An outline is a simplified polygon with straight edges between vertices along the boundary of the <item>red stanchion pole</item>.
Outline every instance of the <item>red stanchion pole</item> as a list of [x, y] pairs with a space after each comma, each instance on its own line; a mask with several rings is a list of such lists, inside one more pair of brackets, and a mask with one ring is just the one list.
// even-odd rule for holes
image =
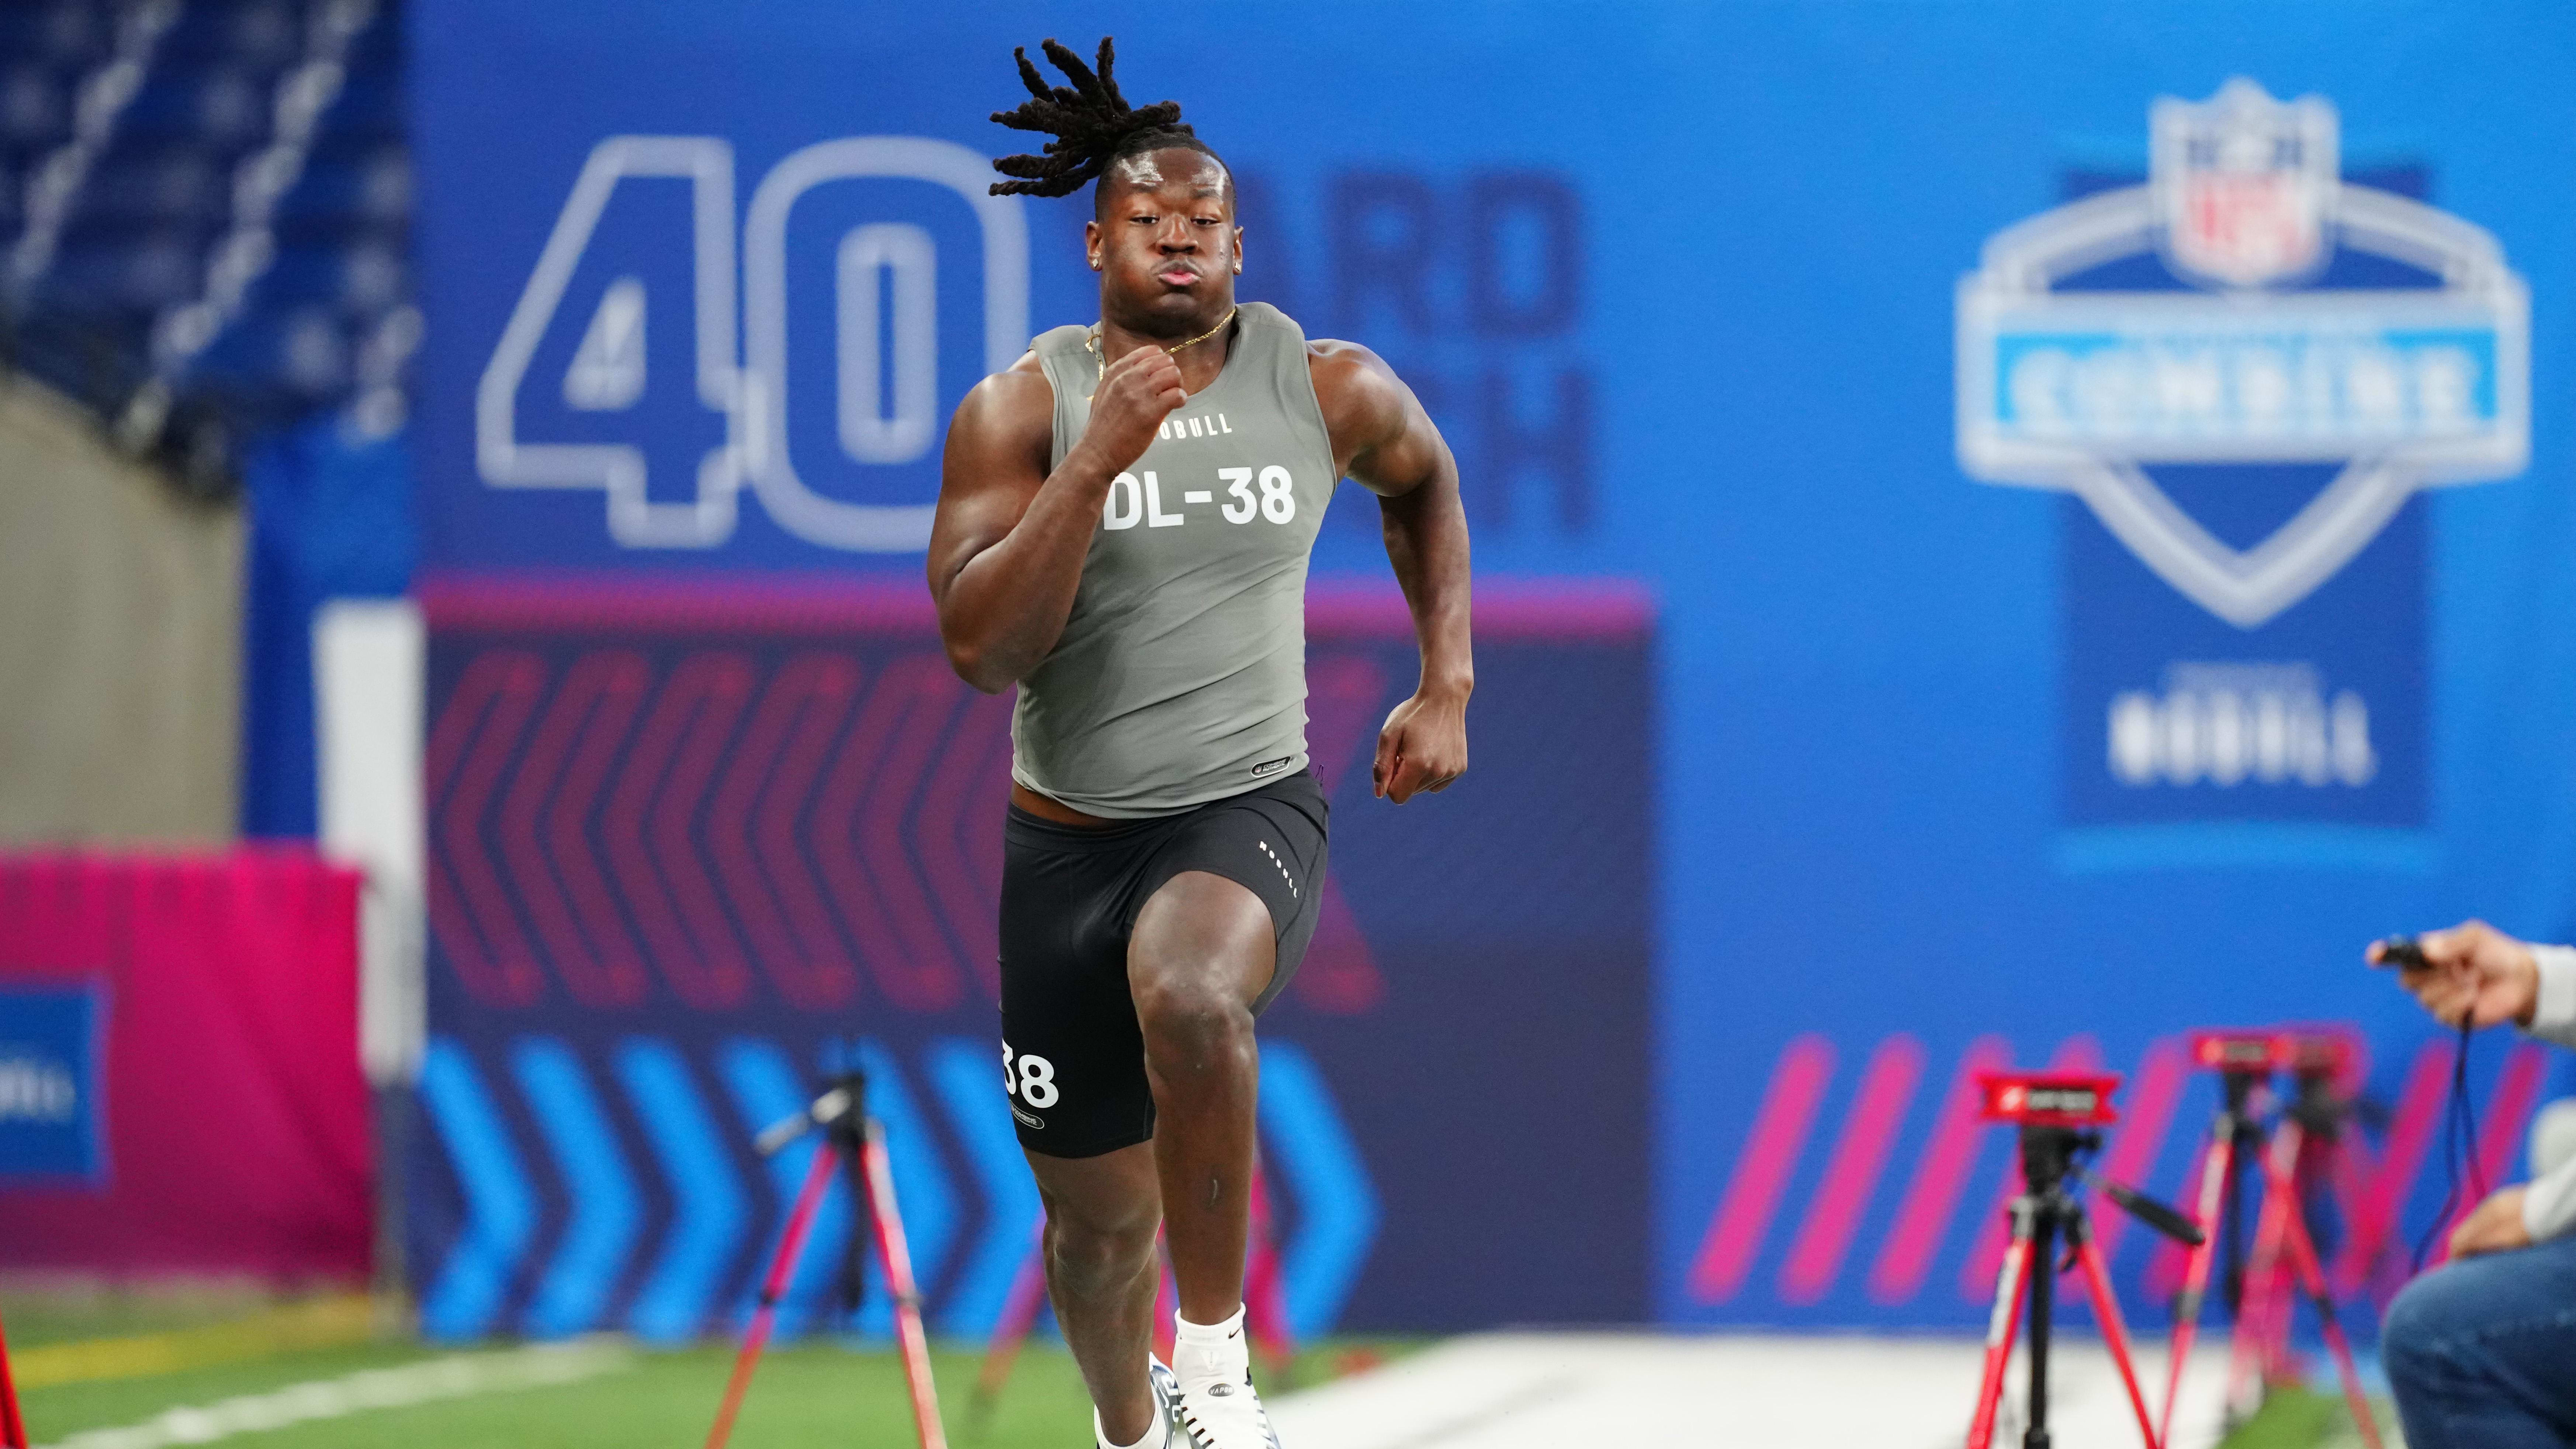
[[817, 1143], [812, 1164], [782, 1233], [782, 1238], [767, 1271], [755, 1313], [706, 1444], [706, 1449], [724, 1449], [742, 1402], [772, 1330], [777, 1306], [793, 1273], [814, 1215], [830, 1183], [836, 1162], [830, 1142]]
[[2296, 1192], [2288, 1187], [2303, 1138], [2298, 1122], [2286, 1121], [2275, 1131], [2263, 1165], [2264, 1197], [2247, 1266], [2226, 1390], [2227, 1405], [2252, 1407], [2285, 1366], [2290, 1301], [2286, 1290], [2284, 1254], [2291, 1223], [2299, 1216]]
[[2219, 1245], [2219, 1220], [2224, 1186], [2235, 1156], [2235, 1132], [2225, 1118], [2205, 1153], [2194, 1222], [2205, 1232], [2204, 1242], [2189, 1250], [2185, 1280], [2175, 1315], [2167, 1387], [2158, 1430], [2159, 1441], [2168, 1439], [2188, 1357], [2193, 1347]]
[[2139, 1424], [2146, 1449], [2161, 1449], [2162, 1437], [2144, 1398], [2131, 1355], [2129, 1334], [2118, 1307], [2099, 1245], [2088, 1232], [2079, 1237], [2077, 1255], [2091, 1303]]
[[0, 1449], [28, 1449], [29, 1441], [10, 1370], [4, 1330], [0, 1330]]
[[990, 1418], [1022, 1347], [1032, 1333], [1047, 1300], [1044, 1260], [1044, 1222], [1042, 1218], [1030, 1253], [1016, 1273], [990, 1339], [969, 1406], [969, 1436], [978, 1437]]
[[859, 1149], [871, 1199], [878, 1251], [894, 1305], [896, 1326], [921, 1449], [947, 1449], [918, 1294], [879, 1121], [867, 1119]]
[[1179, 1304], [1176, 1272], [1170, 1260], [1167, 1228], [1158, 1228], [1156, 1264], [1159, 1274], [1153, 1325], [1153, 1354], [1168, 1365], [1175, 1355]]
[[1284, 1269], [1275, 1234], [1275, 1213], [1260, 1159], [1256, 1154], [1251, 1181], [1250, 1240], [1244, 1296], [1248, 1334], [1268, 1352], [1270, 1362], [1264, 1367], [1279, 1378], [1276, 1387], [1287, 1387], [1294, 1368], [1295, 1342], [1285, 1305]]
[[[2343, 1396], [2367, 1449], [2382, 1449], [2382, 1441], [2360, 1381], [2353, 1354], [2334, 1307], [2323, 1270], [2302, 1212], [2289, 1212], [2285, 1235], [2289, 1270], [2307, 1292], [2319, 1314], [2322, 1334], [2335, 1362]], [[2298, 1201], [2295, 1177], [2288, 1181], [2269, 1184], [2268, 1189]], [[2288, 1309], [2285, 1292], [2279, 1323], [2286, 1334]]]
[[2012, 1237], [1999, 1272], [1996, 1297], [1989, 1326], [1978, 1400], [1967, 1443], [1969, 1449], [1991, 1449], [1995, 1425], [2005, 1385], [2006, 1371], [2017, 1335], [2024, 1287], [2033, 1254], [2032, 1231], [2033, 1203], [2027, 1196], [2015, 1203]]

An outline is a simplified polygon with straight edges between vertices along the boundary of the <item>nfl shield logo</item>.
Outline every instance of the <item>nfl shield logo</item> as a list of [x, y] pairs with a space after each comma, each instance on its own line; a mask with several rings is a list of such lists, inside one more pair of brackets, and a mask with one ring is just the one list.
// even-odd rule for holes
[[2253, 81], [2232, 79], [2207, 103], [2160, 98], [2152, 107], [2152, 183], [2166, 258], [2177, 271], [2195, 279], [2230, 287], [2253, 287], [2299, 279], [2316, 270], [2327, 256], [2325, 231], [2338, 189], [2337, 131], [2334, 108], [2315, 96], [2279, 103]]

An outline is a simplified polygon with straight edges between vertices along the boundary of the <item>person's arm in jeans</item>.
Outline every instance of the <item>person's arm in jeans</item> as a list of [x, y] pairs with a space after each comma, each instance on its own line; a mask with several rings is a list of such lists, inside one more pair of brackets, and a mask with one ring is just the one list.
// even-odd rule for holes
[[[2529, 945], [2475, 920], [2449, 930], [2426, 933], [2419, 940], [2425, 965], [2402, 969], [2400, 979], [2434, 1017], [2446, 1025], [2484, 1027], [2511, 1022], [2537, 1038], [2576, 1048], [2576, 947]], [[2576, 1231], [2576, 1162], [2571, 1160], [2528, 1185], [2504, 1188], [2479, 1205], [2455, 1230], [2450, 1246], [2455, 1257], [2520, 1247]], [[2375, 944], [2368, 954], [2374, 965], [2381, 962], [2382, 950]]]

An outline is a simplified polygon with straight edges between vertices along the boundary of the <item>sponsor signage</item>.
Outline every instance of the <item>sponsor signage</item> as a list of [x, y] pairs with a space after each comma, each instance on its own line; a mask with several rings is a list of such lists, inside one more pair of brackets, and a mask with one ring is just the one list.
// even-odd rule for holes
[[62, 1179], [102, 1180], [106, 1172], [102, 1083], [104, 1007], [97, 993], [84, 985], [58, 988], [0, 990], [0, 1186], [59, 1186]]
[[2493, 235], [2420, 199], [2421, 172], [2399, 170], [2385, 187], [2347, 179], [2338, 170], [2336, 111], [2321, 97], [2283, 102], [2240, 78], [2203, 103], [2161, 98], [2150, 108], [2151, 173], [2142, 183], [2096, 190], [1996, 234], [1957, 291], [1957, 451], [1976, 480], [2065, 491], [2085, 506], [2067, 528], [2063, 824], [2071, 827], [2275, 823], [2420, 829], [2426, 824], [2423, 527], [2409, 500], [2426, 487], [2497, 480], [2521, 472], [2529, 454], [2528, 299]]

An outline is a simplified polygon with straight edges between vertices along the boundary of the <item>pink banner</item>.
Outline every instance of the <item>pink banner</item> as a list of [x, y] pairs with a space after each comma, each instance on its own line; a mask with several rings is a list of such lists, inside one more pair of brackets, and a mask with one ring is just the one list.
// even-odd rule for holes
[[0, 856], [0, 1272], [248, 1274], [271, 1280], [362, 1279], [369, 1269], [373, 1186], [368, 1096], [357, 1057], [357, 875], [301, 852], [249, 850], [213, 857]]

